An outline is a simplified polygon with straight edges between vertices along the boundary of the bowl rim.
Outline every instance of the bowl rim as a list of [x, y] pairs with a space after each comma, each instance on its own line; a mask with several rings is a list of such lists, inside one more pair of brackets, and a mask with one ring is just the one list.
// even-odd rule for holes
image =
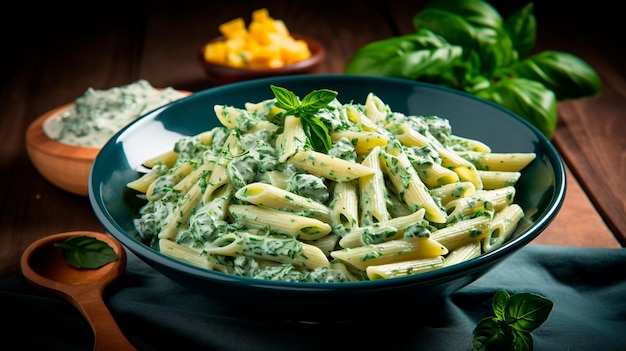
[[165, 110], [190, 98], [198, 99], [207, 94], [235, 90], [244, 85], [266, 86], [306, 80], [322, 82], [326, 80], [348, 80], [358, 84], [379, 82], [442, 91], [452, 95], [458, 95], [490, 106], [508, 115], [528, 127], [544, 146], [555, 175], [554, 194], [544, 213], [533, 222], [533, 231], [526, 230], [516, 237], [509, 239], [502, 247], [467, 261], [418, 274], [388, 279], [348, 282], [330, 282], [326, 283], [304, 282], [286, 282], [244, 277], [201, 268], [169, 257], [134, 239], [110, 217], [107, 208], [101, 203], [102, 195], [99, 184], [94, 184], [93, 173], [94, 169], [90, 172], [89, 189], [89, 199], [95, 213], [107, 230], [128, 248], [152, 261], [150, 265], [166, 266], [188, 276], [218, 281], [223, 284], [242, 287], [254, 287], [269, 290], [278, 290], [282, 289], [324, 292], [334, 291], [338, 288], [347, 292], [361, 290], [365, 287], [378, 289], [454, 280], [461, 276], [469, 276], [473, 273], [482, 270], [490, 263], [498, 263], [507, 255], [512, 254], [526, 245], [541, 233], [553, 220], [564, 202], [566, 187], [566, 175], [564, 162], [557, 150], [548, 138], [529, 122], [513, 112], [499, 105], [462, 91], [438, 85], [399, 78], [338, 74], [303, 74], [287, 76], [272, 77], [211, 87], [195, 93], [191, 97], [177, 101], [144, 115], [118, 132], [107, 144], [114, 144], [129, 128], [141, 121], [154, 118]]
[[247, 75], [286, 74], [301, 72], [301, 70], [309, 68], [319, 64], [324, 61], [326, 54], [325, 48], [320, 42], [313, 38], [302, 34], [291, 32], [290, 35], [295, 39], [304, 40], [308, 45], [312, 55], [308, 58], [285, 66], [274, 68], [267, 68], [259, 69], [244, 67], [234, 67], [204, 60], [204, 47], [209, 44], [218, 41], [224, 40], [226, 36], [219, 36], [212, 39], [202, 45], [199, 51], [199, 59], [206, 71], [211, 70], [224, 74], [235, 75]]

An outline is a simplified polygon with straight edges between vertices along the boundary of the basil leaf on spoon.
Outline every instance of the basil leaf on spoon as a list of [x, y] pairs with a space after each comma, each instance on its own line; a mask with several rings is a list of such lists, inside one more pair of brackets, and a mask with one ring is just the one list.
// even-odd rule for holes
[[61, 248], [63, 258], [71, 265], [77, 268], [97, 269], [103, 266], [118, 259], [118, 256], [114, 249], [105, 242], [90, 236], [73, 236], [62, 242], [56, 242], [53, 246]]

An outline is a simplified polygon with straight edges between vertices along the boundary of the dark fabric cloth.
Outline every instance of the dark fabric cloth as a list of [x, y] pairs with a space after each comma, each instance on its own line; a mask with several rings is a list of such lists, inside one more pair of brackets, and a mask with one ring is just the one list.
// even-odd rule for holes
[[[492, 314], [491, 305], [492, 297], [497, 290], [503, 289], [511, 293], [532, 292], [553, 300], [554, 307], [546, 322], [533, 332], [535, 350], [626, 350], [626, 249], [579, 248], [530, 245], [513, 254], [481, 278], [445, 299], [420, 308], [397, 311], [394, 318], [374, 318], [351, 322], [317, 324], [266, 320], [259, 316], [245, 316], [224, 307], [202, 295], [183, 287], [163, 276], [129, 253], [127, 268], [124, 274], [105, 291], [103, 298], [128, 339], [140, 350], [337, 350], [347, 348], [358, 350], [472, 350], [472, 331], [480, 320]], [[41, 294], [30, 286], [21, 275], [0, 281], [0, 310], [4, 325], [0, 330], [0, 350], [92, 350], [93, 338], [90, 327], [80, 313], [67, 302]]]

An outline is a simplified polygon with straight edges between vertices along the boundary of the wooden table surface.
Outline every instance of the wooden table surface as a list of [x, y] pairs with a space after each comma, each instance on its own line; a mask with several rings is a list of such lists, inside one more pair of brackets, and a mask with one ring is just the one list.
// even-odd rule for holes
[[[171, 86], [178, 89], [194, 91], [211, 88], [197, 60], [197, 52], [203, 43], [218, 34], [217, 25], [236, 17], [244, 17], [247, 23], [253, 10], [266, 6], [272, 17], [284, 20], [290, 30], [317, 38], [326, 47], [328, 56], [319, 73], [341, 73], [348, 59], [361, 47], [369, 42], [412, 32], [411, 17], [423, 8], [425, 1], [339, 1], [328, 3], [313, 1], [249, 1], [231, 0], [227, 2], [153, 2], [103, 3], [98, 11], [71, 7], [49, 2], [34, 9], [20, 3], [0, 26], [5, 37], [0, 72], [0, 137], [1, 143], [0, 163], [0, 278], [19, 274], [19, 259], [25, 248], [36, 239], [55, 233], [78, 230], [104, 231], [92, 210], [88, 198], [74, 195], [57, 188], [45, 180], [31, 164], [25, 149], [25, 132], [29, 124], [46, 111], [74, 100], [88, 88], [104, 89], [130, 83], [140, 78], [146, 79], [155, 87]], [[539, 29], [536, 51], [557, 50], [571, 53], [583, 59], [598, 71], [603, 82], [603, 93], [597, 97], [559, 103], [559, 122], [554, 142], [567, 164], [568, 187], [565, 201], [558, 216], [532, 244], [617, 248], [626, 245], [626, 184], [623, 180], [626, 176], [626, 48], [617, 28], [618, 11], [606, 1], [587, 8], [558, 8], [556, 4], [535, 3], [535, 10]], [[504, 15], [524, 5], [524, 1], [493, 1], [494, 6]]]

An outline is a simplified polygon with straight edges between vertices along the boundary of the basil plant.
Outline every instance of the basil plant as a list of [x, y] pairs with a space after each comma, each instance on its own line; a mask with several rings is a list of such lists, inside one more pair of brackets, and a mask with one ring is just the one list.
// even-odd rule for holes
[[488, 2], [481, 0], [434, 0], [413, 17], [414, 33], [371, 42], [357, 51], [345, 66], [344, 73], [351, 74], [402, 78], [421, 81], [461, 90], [503, 106], [531, 123], [551, 140], [557, 125], [557, 101], [596, 96], [601, 92], [601, 81], [596, 71], [584, 61], [569, 53], [557, 51], [546, 51], [531, 55], [537, 36], [536, 20], [533, 13], [534, 6], [532, 2], [505, 18]]

